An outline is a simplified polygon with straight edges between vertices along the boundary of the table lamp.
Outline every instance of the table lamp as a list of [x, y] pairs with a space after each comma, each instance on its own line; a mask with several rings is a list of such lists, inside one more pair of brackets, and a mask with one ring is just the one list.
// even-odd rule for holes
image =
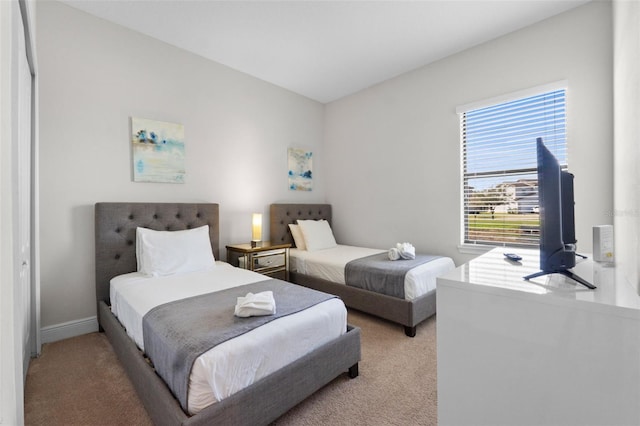
[[258, 213], [254, 213], [252, 216], [252, 234], [251, 247], [257, 247], [261, 244], [262, 228], [262, 214]]

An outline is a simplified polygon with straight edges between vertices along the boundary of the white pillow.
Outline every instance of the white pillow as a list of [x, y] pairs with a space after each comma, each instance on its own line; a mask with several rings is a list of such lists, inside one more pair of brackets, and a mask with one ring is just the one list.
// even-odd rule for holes
[[302, 250], [306, 250], [306, 246], [304, 238], [300, 229], [299, 225], [294, 224], [290, 224], [287, 226], [289, 226], [296, 248]]
[[299, 226], [305, 241], [306, 250], [311, 251], [333, 248], [337, 246], [337, 244], [329, 224], [326, 220], [296, 220]]
[[138, 263], [138, 271], [151, 276], [158, 276], [207, 270], [215, 267], [215, 261], [209, 237], [209, 225], [188, 230], [176, 231], [159, 231], [138, 227], [136, 231], [136, 251]]

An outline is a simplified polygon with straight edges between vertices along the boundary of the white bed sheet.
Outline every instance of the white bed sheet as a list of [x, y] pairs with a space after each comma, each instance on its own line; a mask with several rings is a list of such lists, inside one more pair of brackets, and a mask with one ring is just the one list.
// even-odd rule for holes
[[[345, 267], [348, 262], [366, 256], [388, 252], [384, 250], [343, 245], [339, 245], [334, 248], [313, 251], [290, 249], [290, 267], [291, 271], [297, 272], [341, 284], [345, 284]], [[413, 300], [436, 288], [436, 278], [441, 275], [455, 268], [453, 260], [448, 257], [442, 257], [411, 269], [405, 276], [404, 288], [406, 300]]]
[[[341, 299], [334, 298], [297, 313], [274, 320], [256, 329], [216, 346], [196, 359], [191, 372], [188, 396], [188, 412], [194, 414], [207, 406], [233, 394], [339, 336], [346, 332], [347, 312]], [[143, 349], [142, 318], [149, 310], [158, 305], [183, 298], [208, 293], [267, 279], [264, 275], [234, 267], [224, 262], [216, 262], [216, 267], [209, 271], [158, 277], [149, 277], [139, 273], [131, 273], [112, 278], [110, 288], [111, 310], [124, 326], [130, 337]]]

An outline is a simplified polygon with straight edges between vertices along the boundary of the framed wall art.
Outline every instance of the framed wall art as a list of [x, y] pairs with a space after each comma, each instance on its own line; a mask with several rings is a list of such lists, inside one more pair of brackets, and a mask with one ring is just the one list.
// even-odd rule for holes
[[180, 124], [158, 121], [141, 118], [131, 117], [131, 131], [133, 178], [134, 182], [184, 183], [185, 175], [185, 157], [184, 126]]
[[311, 151], [309, 151], [297, 148], [288, 148], [288, 169], [289, 189], [297, 191], [312, 191], [312, 159], [313, 155]]

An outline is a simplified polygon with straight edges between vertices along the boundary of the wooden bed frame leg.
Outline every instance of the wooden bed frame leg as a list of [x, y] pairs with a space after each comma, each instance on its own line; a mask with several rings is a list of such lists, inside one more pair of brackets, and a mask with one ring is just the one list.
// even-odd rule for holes
[[351, 379], [356, 378], [359, 374], [358, 363], [355, 364], [349, 368], [348, 373], [348, 374]]
[[411, 327], [407, 326], [404, 326], [404, 330], [406, 335], [409, 337], [415, 337], [416, 333], [416, 326]]

